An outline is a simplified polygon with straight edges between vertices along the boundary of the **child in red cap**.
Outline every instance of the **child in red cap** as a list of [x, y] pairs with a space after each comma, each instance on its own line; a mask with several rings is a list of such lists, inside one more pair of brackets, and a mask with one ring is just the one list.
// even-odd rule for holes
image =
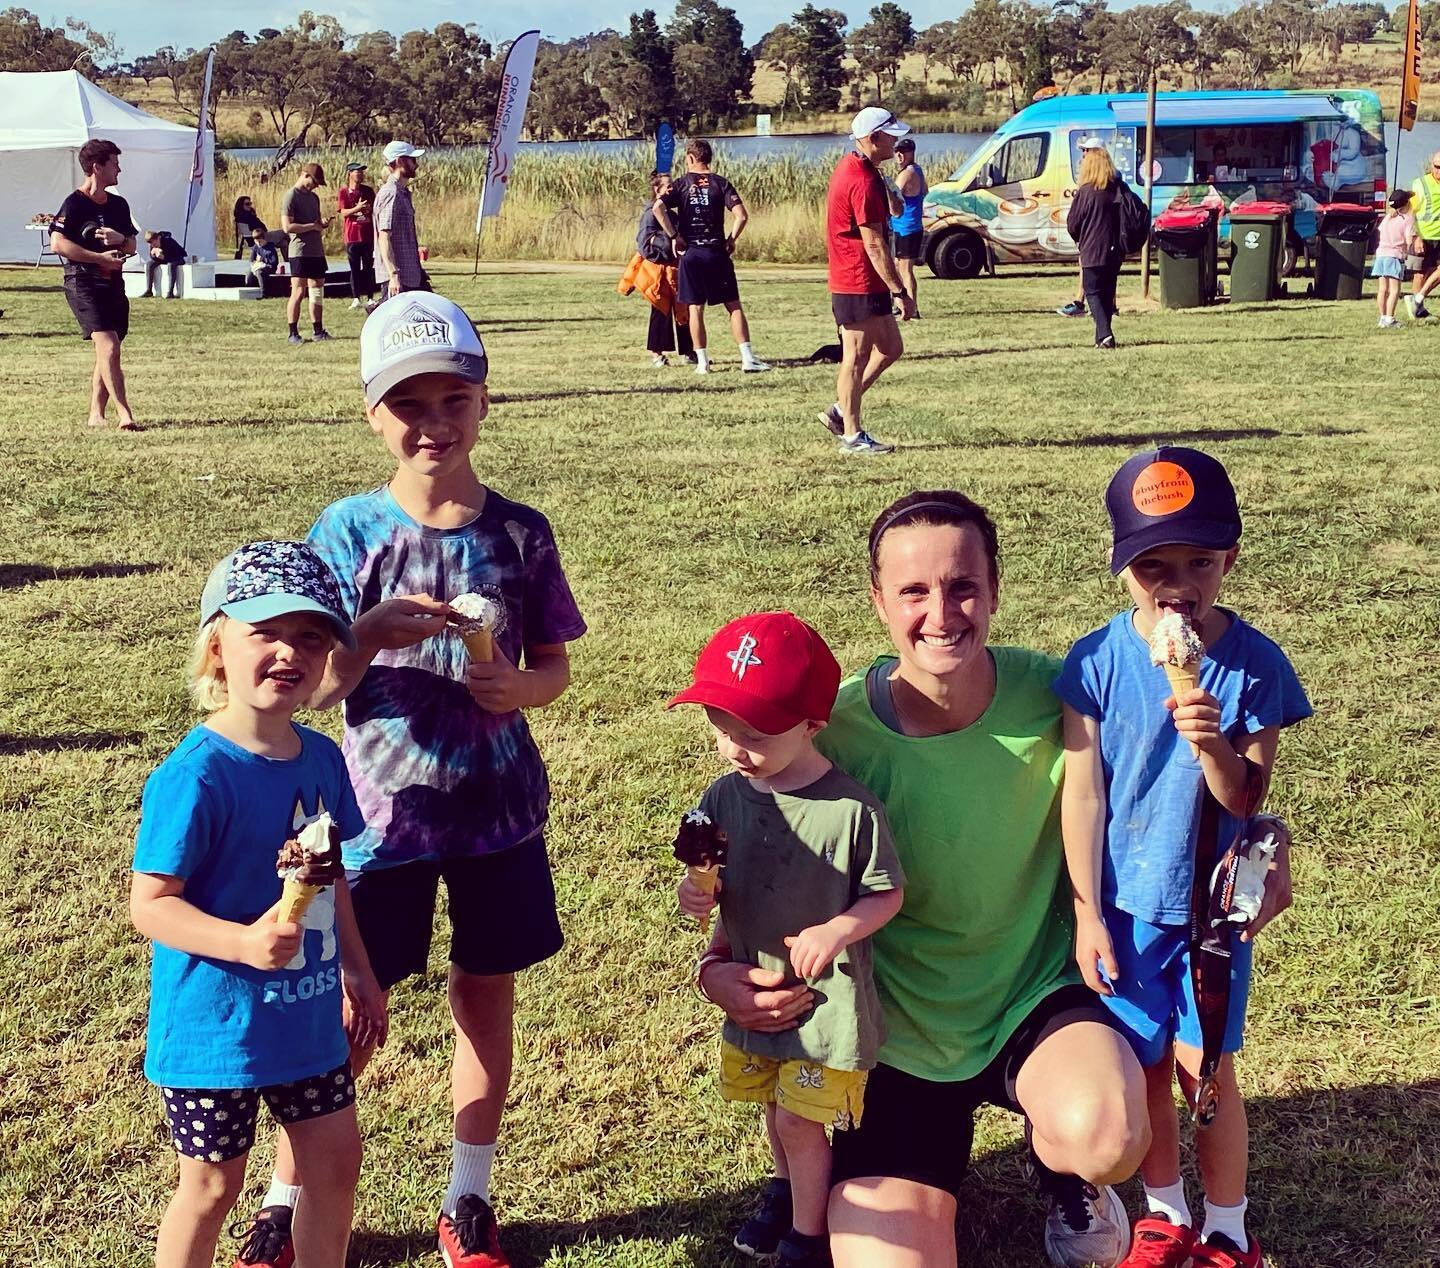
[[[787, 985], [808, 983], [816, 1002], [795, 1028], [769, 1033], [743, 1030], [727, 1019], [723, 1033], [721, 1087], [725, 1099], [763, 1103], [777, 1174], [765, 1187], [760, 1210], [737, 1233], [734, 1245], [749, 1256], [775, 1254], [786, 1268], [829, 1264], [825, 1217], [831, 1158], [825, 1128], [845, 1129], [861, 1121], [865, 1080], [883, 1036], [883, 1021], [871, 971], [870, 936], [900, 911], [903, 881], [882, 804], [816, 750], [813, 737], [828, 723], [842, 673], [820, 634], [788, 612], [747, 616], [722, 628], [699, 654], [692, 685], [669, 702], [704, 705], [720, 753], [733, 769], [708, 788], [698, 808], [728, 839], [719, 895], [720, 916], [707, 956], [785, 973]], [[681, 906], [692, 915], [707, 914], [715, 901], [687, 879], [681, 886]]]

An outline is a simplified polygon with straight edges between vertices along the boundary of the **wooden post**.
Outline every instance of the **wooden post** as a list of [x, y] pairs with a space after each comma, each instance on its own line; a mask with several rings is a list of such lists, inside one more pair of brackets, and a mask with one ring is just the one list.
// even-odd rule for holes
[[[1154, 178], [1153, 168], [1158, 70], [1152, 67], [1148, 83], [1144, 169], [1144, 198], [1147, 216], [1152, 216], [1151, 200], [1153, 192]], [[1151, 255], [1150, 237], [1148, 233], [1142, 249], [1142, 298], [1148, 300], [1150, 295]]]

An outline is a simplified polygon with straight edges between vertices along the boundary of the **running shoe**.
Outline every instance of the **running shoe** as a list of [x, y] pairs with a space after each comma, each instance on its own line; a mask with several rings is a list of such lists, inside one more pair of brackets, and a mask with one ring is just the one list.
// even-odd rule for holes
[[830, 1254], [827, 1237], [806, 1238], [802, 1244], [798, 1234], [791, 1230], [780, 1240], [777, 1254], [774, 1261], [776, 1268], [832, 1268], [833, 1261]]
[[1095, 346], [1099, 349], [1104, 350], [1116, 350], [1117, 344], [1112, 334], [1097, 342]]
[[1121, 1262], [1118, 1268], [1182, 1268], [1189, 1263], [1196, 1236], [1195, 1230], [1188, 1226], [1173, 1224], [1160, 1217], [1151, 1215], [1137, 1221], [1134, 1226], [1131, 1250]]
[[1406, 307], [1412, 320], [1418, 320], [1426, 318], [1430, 315], [1422, 300], [1418, 300], [1414, 294], [1405, 296]]
[[754, 358], [741, 366], [744, 373], [754, 373], [767, 372], [771, 371], [773, 367], [769, 364]]
[[838, 442], [838, 449], [844, 453], [872, 456], [892, 453], [896, 446], [877, 441], [862, 429], [852, 437], [842, 436]]
[[458, 1201], [455, 1216], [440, 1215], [437, 1226], [439, 1249], [447, 1268], [510, 1268], [510, 1264], [499, 1244], [497, 1221], [490, 1204], [476, 1194], [465, 1194]]
[[319, 342], [326, 341], [330, 341], [333, 337], [323, 328], [314, 332], [312, 336], [313, 341]]
[[733, 1247], [743, 1254], [755, 1258], [771, 1256], [776, 1252], [783, 1236], [791, 1227], [793, 1218], [791, 1191], [789, 1180], [773, 1176], [761, 1190], [757, 1209], [740, 1227], [733, 1239]]
[[652, 368], [659, 369], [668, 368], [668, 363], [667, 358], [662, 352], [653, 356], [651, 362]]
[[296, 333], [292, 333], [288, 335], [287, 340], [291, 345], [299, 345], [304, 342], [303, 337]]
[[234, 1264], [234, 1268], [291, 1268], [296, 1263], [291, 1232], [292, 1208], [282, 1205], [262, 1207], [242, 1233], [240, 1225], [231, 1226], [230, 1235], [244, 1238]]
[[[1047, 1257], [1058, 1268], [1116, 1268], [1130, 1248], [1131, 1230], [1129, 1218], [1119, 1197], [1111, 1186], [1096, 1186], [1076, 1176], [1053, 1172], [1039, 1160], [1032, 1148], [1027, 1153], [1026, 1165], [1033, 1183], [1048, 1200], [1049, 1207], [1043, 1236]], [[1026, 1120], [1026, 1137], [1028, 1143], [1031, 1127]]]
[[1264, 1260], [1258, 1239], [1250, 1234], [1248, 1250], [1243, 1251], [1226, 1235], [1217, 1232], [1204, 1242], [1197, 1241], [1192, 1248], [1192, 1268], [1263, 1268]]
[[839, 437], [844, 436], [844, 423], [843, 416], [837, 404], [833, 404], [824, 410], [819, 412], [817, 416], [819, 420], [834, 436]]
[[1083, 317], [1087, 311], [1083, 300], [1073, 299], [1054, 310], [1057, 315], [1069, 318]]

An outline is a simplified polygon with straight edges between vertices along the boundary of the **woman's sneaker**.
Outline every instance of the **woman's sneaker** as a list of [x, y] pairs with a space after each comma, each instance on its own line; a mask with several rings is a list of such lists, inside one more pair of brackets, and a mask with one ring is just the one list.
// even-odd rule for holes
[[743, 1223], [733, 1239], [734, 1248], [749, 1257], [767, 1257], [775, 1254], [784, 1235], [792, 1226], [793, 1217], [790, 1181], [774, 1176], [762, 1187], [757, 1211]]
[[1264, 1268], [1264, 1261], [1259, 1241], [1251, 1234], [1248, 1239], [1249, 1249], [1243, 1252], [1227, 1235], [1217, 1233], [1205, 1242], [1196, 1242], [1193, 1248], [1191, 1261], [1193, 1268]]
[[1186, 1225], [1177, 1225], [1153, 1215], [1136, 1221], [1131, 1249], [1118, 1268], [1182, 1268], [1189, 1263], [1196, 1238], [1196, 1230]]
[[275, 1205], [261, 1208], [242, 1234], [239, 1224], [230, 1228], [231, 1236], [244, 1237], [233, 1268], [292, 1268], [296, 1260], [291, 1234], [292, 1210], [289, 1206]]
[[843, 453], [871, 456], [888, 454], [894, 451], [895, 446], [878, 441], [862, 429], [852, 437], [842, 435], [837, 444], [838, 450]]

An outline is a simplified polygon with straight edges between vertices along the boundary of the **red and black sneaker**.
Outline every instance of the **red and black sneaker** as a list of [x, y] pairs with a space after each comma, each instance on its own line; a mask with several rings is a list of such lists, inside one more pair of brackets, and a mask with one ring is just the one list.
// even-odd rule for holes
[[282, 1205], [262, 1207], [243, 1232], [238, 1231], [242, 1226], [236, 1225], [230, 1229], [231, 1236], [244, 1237], [233, 1268], [293, 1268], [295, 1257], [291, 1232], [292, 1208]]
[[1197, 1241], [1192, 1248], [1192, 1268], [1263, 1268], [1264, 1262], [1259, 1241], [1253, 1234], [1249, 1236], [1249, 1248], [1243, 1252], [1227, 1235], [1216, 1233], [1204, 1242]]
[[510, 1268], [510, 1263], [499, 1244], [497, 1219], [489, 1203], [475, 1194], [466, 1194], [459, 1199], [454, 1217], [441, 1213], [437, 1226], [439, 1249], [445, 1263], [451, 1268]]
[[1188, 1225], [1176, 1225], [1157, 1216], [1148, 1216], [1137, 1221], [1134, 1226], [1131, 1250], [1116, 1268], [1182, 1268], [1189, 1263], [1196, 1238], [1196, 1231]]

